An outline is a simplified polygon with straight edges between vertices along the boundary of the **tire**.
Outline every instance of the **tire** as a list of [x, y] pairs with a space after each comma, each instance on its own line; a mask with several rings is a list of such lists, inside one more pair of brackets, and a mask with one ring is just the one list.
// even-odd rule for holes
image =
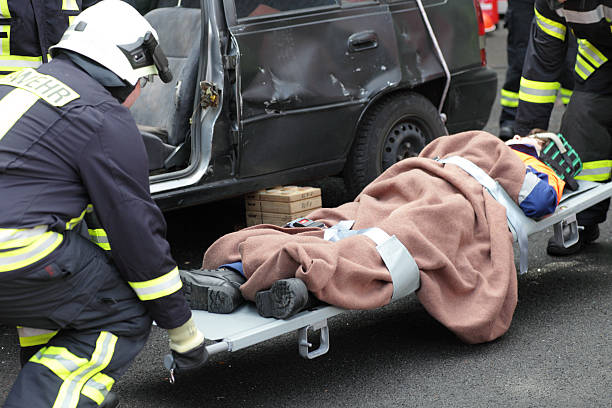
[[437, 110], [429, 100], [420, 94], [412, 93], [403, 93], [383, 100], [368, 111], [364, 117], [359, 127], [352, 147], [349, 153], [343, 174], [348, 192], [351, 197], [355, 197], [364, 187], [390, 166], [403, 159], [417, 156], [427, 143], [438, 137], [447, 134], [446, 129]]

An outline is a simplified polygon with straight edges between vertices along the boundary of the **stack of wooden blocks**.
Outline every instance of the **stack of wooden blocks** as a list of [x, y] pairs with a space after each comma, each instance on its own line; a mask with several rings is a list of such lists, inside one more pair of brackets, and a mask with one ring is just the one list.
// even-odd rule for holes
[[281, 226], [294, 219], [305, 216], [316, 209], [321, 208], [322, 203], [321, 198], [321, 189], [312, 187], [282, 186], [271, 188], [247, 194], [245, 199], [246, 209], [246, 225], [250, 226], [258, 224], [270, 224]]

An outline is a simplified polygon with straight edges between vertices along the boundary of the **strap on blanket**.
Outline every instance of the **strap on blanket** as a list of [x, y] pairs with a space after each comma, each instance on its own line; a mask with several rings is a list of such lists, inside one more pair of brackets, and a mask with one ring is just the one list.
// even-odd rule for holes
[[485, 171], [469, 160], [459, 156], [452, 156], [444, 159], [435, 159], [437, 162], [454, 164], [459, 167], [472, 176], [482, 185], [486, 188], [489, 193], [501, 204], [506, 208], [506, 214], [511, 231], [516, 235], [518, 241], [520, 256], [520, 274], [525, 274], [528, 270], [528, 238], [526, 230], [523, 227], [521, 220], [524, 215], [520, 208], [510, 197], [500, 184], [488, 175]]
[[336, 242], [347, 237], [358, 235], [365, 235], [377, 244], [376, 248], [378, 252], [390, 273], [393, 285], [393, 293], [391, 301], [399, 299], [417, 290], [420, 285], [420, 278], [419, 269], [414, 259], [402, 243], [398, 240], [396, 236], [389, 236], [386, 232], [379, 228], [370, 228], [359, 230], [351, 230], [355, 220], [344, 220], [330, 228], [325, 230], [324, 239], [332, 242]]

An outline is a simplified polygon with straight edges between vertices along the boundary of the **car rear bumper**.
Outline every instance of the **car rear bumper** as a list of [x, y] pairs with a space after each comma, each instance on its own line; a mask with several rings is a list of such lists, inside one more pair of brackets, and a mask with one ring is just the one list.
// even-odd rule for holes
[[497, 92], [497, 74], [491, 69], [487, 67], [480, 67], [457, 75], [453, 75], [448, 96], [443, 110], [447, 116], [447, 121], [446, 125], [450, 134], [468, 130], [483, 129], [488, 121], [493, 104], [494, 104]]

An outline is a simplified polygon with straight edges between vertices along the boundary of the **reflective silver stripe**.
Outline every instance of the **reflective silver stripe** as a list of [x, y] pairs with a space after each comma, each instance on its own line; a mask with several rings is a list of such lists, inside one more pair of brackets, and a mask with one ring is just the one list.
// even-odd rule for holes
[[76, 1], [77, 0], [63, 0], [62, 3], [62, 10], [67, 11], [79, 11], [78, 5]]
[[[48, 367], [49, 366], [40, 360], [54, 360], [61, 365], [65, 372], [73, 372], [77, 370], [80, 366], [75, 362], [59, 354], [45, 353], [47, 351], [45, 347], [35, 355], [34, 359], [36, 363], [42, 364]], [[57, 375], [63, 379], [63, 375]], [[59, 372], [55, 375], [60, 374]]]
[[579, 54], [576, 59], [575, 70], [575, 71], [582, 79], [586, 80], [595, 70], [592, 66], [585, 61]]
[[557, 88], [553, 89], [538, 89], [529, 87], [522, 85], [521, 84], [520, 91], [521, 92], [526, 93], [531, 95], [547, 97], [556, 97], [557, 92]]
[[612, 171], [612, 167], [598, 167], [600, 168], [587, 169], [583, 168], [581, 172], [580, 172], [578, 176], [584, 176], [605, 175], [610, 175]]
[[525, 176], [524, 181], [519, 192], [518, 203], [521, 204], [524, 200], [533, 190], [540, 180], [536, 174], [529, 172]]
[[0, 112], [2, 112], [2, 119], [0, 122], [0, 141], [6, 134], [23, 115], [39, 100], [38, 96], [21, 89], [14, 89], [4, 96], [0, 101]]
[[19, 338], [20, 346], [23, 347], [27, 347], [41, 345], [46, 344], [51, 338], [55, 336], [58, 332], [57, 330], [37, 329], [38, 328], [23, 327], [19, 326], [17, 328]]
[[566, 20], [568, 22], [580, 24], [592, 24], [600, 22], [604, 18], [608, 19], [612, 19], [612, 8], [607, 6], [599, 5], [595, 9], [588, 11], [578, 11], [562, 9], [560, 13]]
[[535, 14], [537, 23], [541, 30], [547, 34], [562, 41], [566, 40], [565, 39], [566, 31], [566, 27], [562, 24], [555, 21], [547, 18], [542, 15], [535, 8]]
[[48, 228], [45, 224], [37, 227], [22, 229], [0, 228], [0, 249], [19, 248], [27, 245], [32, 242], [33, 239], [47, 232]]
[[39, 240], [25, 247], [7, 252], [0, 252], [0, 272], [12, 271], [32, 264], [38, 261], [46, 256], [59, 246], [63, 239], [63, 235], [50, 231], [41, 236]]
[[132, 282], [128, 282], [139, 298], [139, 299], [144, 301], [156, 299], [169, 295], [179, 290], [182, 286], [177, 266], [174, 269], [166, 274], [154, 279], [148, 281]]
[[588, 59], [597, 69], [608, 60], [607, 58], [588, 41], [583, 39], [579, 39], [579, 48], [578, 52]]
[[96, 374], [104, 369], [110, 362], [114, 353], [116, 343], [118, 338], [110, 332], [103, 331], [98, 338], [95, 349], [89, 362], [73, 371], [64, 381], [60, 389], [53, 408], [76, 408], [78, 404], [81, 390], [87, 381]]
[[413, 258], [405, 247], [396, 236], [389, 236], [386, 232], [379, 228], [371, 228], [359, 230], [349, 230], [354, 223], [353, 219], [339, 222], [339, 224], [345, 222], [350, 224], [335, 226], [326, 230], [325, 239], [331, 242], [336, 242], [345, 238], [358, 235], [365, 235], [377, 244], [376, 248], [391, 276], [393, 287], [393, 293], [391, 301], [394, 301], [416, 291], [420, 285], [420, 274], [418, 266]]
[[15, 57], [14, 59], [0, 59], [0, 67], [4, 67], [27, 68], [39, 68], [42, 64], [42, 59], [39, 61], [27, 60], [19, 59], [19, 57]]
[[520, 274], [528, 272], [528, 241], [527, 234], [522, 224], [524, 214], [518, 205], [512, 199], [498, 182], [493, 179], [483, 170], [475, 164], [467, 159], [457, 156], [452, 156], [437, 161], [444, 163], [448, 163], [456, 165], [476, 179], [498, 202], [506, 208], [506, 214], [510, 228], [517, 238], [519, 246], [520, 258]]

